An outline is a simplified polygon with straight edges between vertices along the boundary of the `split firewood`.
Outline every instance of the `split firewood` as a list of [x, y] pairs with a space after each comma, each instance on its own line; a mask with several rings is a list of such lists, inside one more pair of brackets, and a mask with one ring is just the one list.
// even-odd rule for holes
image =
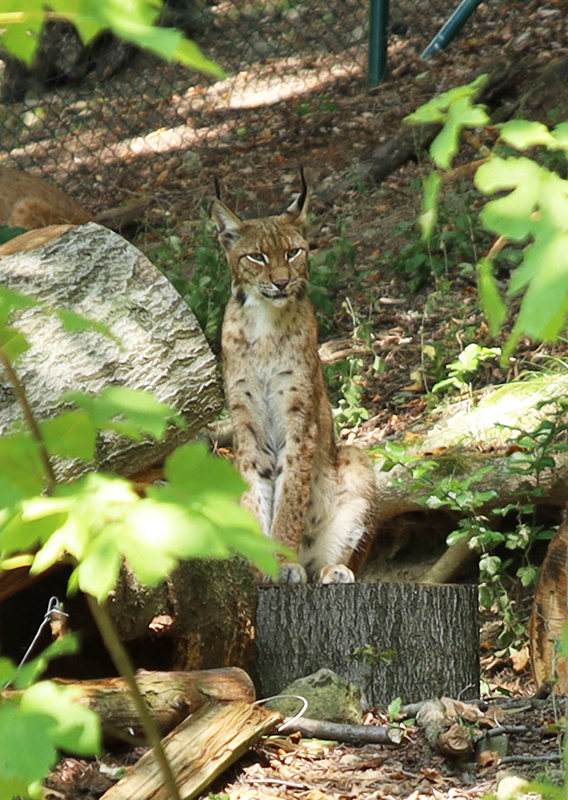
[[[232, 763], [242, 756], [262, 734], [273, 731], [282, 719], [281, 713], [245, 703], [244, 702], [207, 704], [194, 715], [184, 721], [163, 740], [163, 747], [175, 777], [182, 800], [189, 800], [199, 794]], [[129, 773], [103, 795], [101, 800], [169, 800], [168, 791], [163, 783], [159, 765], [152, 751], [148, 751], [136, 764]]]
[[464, 757], [470, 755], [473, 750], [473, 739], [470, 727], [461, 723], [466, 722], [471, 725], [485, 719], [483, 714], [476, 706], [445, 697], [424, 703], [416, 716], [416, 724], [423, 729], [429, 745], [444, 755], [456, 757]]
[[[190, 714], [194, 713], [208, 702], [215, 701], [249, 703], [255, 700], [255, 689], [248, 674], [239, 668], [223, 668], [202, 671], [182, 672], [139, 671], [136, 676], [138, 685], [162, 734], [166, 734]], [[123, 678], [109, 678], [100, 680], [73, 681], [56, 678], [54, 682], [74, 687], [78, 703], [91, 709], [100, 717], [104, 736], [110, 739], [129, 740], [143, 735], [143, 727], [127, 684]], [[9, 690], [2, 693], [2, 697], [16, 696], [17, 692]]]
[[303, 737], [337, 741], [353, 744], [361, 744], [368, 743], [392, 745], [400, 745], [404, 737], [404, 729], [400, 727], [346, 724], [306, 718], [302, 718], [295, 720], [287, 721], [279, 728], [279, 732], [283, 734], [300, 733]]

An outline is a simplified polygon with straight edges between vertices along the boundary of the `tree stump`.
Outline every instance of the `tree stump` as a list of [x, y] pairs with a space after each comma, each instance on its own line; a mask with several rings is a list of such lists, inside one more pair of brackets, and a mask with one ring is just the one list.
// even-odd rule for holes
[[406, 703], [444, 695], [463, 699], [477, 696], [479, 679], [478, 632], [478, 597], [476, 585], [379, 584], [277, 586], [260, 587], [257, 613], [256, 666], [255, 678], [260, 697], [275, 695], [294, 680], [323, 667], [328, 667], [362, 688], [365, 706], [385, 705], [398, 696]]

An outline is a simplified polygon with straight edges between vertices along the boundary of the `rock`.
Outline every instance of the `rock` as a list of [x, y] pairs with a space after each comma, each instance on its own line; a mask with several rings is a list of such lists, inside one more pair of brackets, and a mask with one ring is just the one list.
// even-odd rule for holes
[[[308, 718], [341, 723], [360, 723], [362, 718], [361, 693], [358, 687], [350, 684], [330, 669], [323, 668], [310, 675], [298, 679], [282, 690], [281, 694], [303, 696], [308, 702], [308, 707], [305, 714]], [[298, 713], [301, 708], [300, 701], [293, 699], [283, 699], [270, 702], [269, 707], [277, 709], [287, 717], [291, 717]]]
[[[106, 431], [99, 434], [96, 462], [99, 468], [129, 475], [161, 460], [215, 417], [222, 405], [215, 359], [191, 310], [170, 283], [137, 248], [115, 233], [93, 222], [82, 226], [54, 226], [25, 234], [0, 247], [0, 283], [7, 288], [32, 296], [50, 306], [67, 309], [107, 325], [114, 339], [95, 331], [65, 332], [57, 316], [30, 309], [18, 313], [17, 326], [31, 343], [30, 349], [19, 358], [16, 367], [32, 408], [39, 419], [55, 415], [61, 407], [60, 396], [72, 390], [97, 394], [107, 387], [117, 385], [152, 391], [156, 397], [174, 407], [187, 423], [185, 428], [172, 426], [161, 443], [148, 439], [136, 442]], [[20, 406], [6, 378], [0, 374], [0, 436], [22, 416]], [[86, 470], [86, 464], [76, 461], [57, 464], [58, 478], [69, 479]]]
[[525, 797], [530, 793], [530, 786], [527, 780], [513, 775], [506, 775], [500, 779], [497, 787], [496, 796], [497, 800], [514, 800], [514, 798]]

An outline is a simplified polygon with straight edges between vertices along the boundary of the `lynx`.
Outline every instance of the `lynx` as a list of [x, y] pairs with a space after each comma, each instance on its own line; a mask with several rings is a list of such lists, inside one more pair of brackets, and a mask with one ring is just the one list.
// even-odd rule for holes
[[306, 235], [308, 190], [302, 170], [302, 191], [283, 214], [244, 221], [217, 197], [212, 214], [231, 270], [232, 292], [225, 313], [222, 331], [223, 362], [229, 413], [233, 422], [236, 463], [249, 488], [242, 501], [257, 517], [264, 533], [294, 551], [298, 561], [281, 564], [280, 582], [301, 583], [310, 578], [324, 583], [353, 581], [355, 562], [365, 548], [373, 529], [376, 488], [371, 464], [366, 455], [356, 447], [335, 444], [331, 408], [317, 351], [318, 335], [315, 311], [308, 295], [308, 241]]
[[57, 187], [47, 181], [11, 168], [0, 166], [0, 225], [33, 229], [55, 224], [82, 224], [95, 219], [92, 215], [64, 193]]

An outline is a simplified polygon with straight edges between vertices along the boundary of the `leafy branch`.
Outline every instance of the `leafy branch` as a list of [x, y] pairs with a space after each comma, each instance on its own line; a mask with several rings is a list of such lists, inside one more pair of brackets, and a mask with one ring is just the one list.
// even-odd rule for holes
[[122, 5], [114, 0], [101, 0], [78, 3], [73, 0], [50, 0], [48, 8], [42, 0], [26, 0], [24, 8], [21, 0], [3, 0], [0, 16], [0, 28], [6, 28], [0, 39], [2, 46], [28, 64], [32, 63], [40, 42], [42, 28], [47, 21], [70, 21], [76, 28], [83, 43], [88, 46], [101, 32], [109, 30], [124, 40], [146, 49], [169, 61], [177, 61], [187, 66], [223, 78], [224, 74], [222, 69], [215, 63], [206, 58], [195, 43], [185, 38], [182, 32], [173, 28], [157, 27], [163, 6], [162, 0], [130, 0], [127, 13]]
[[[481, 211], [480, 219], [485, 229], [499, 238], [477, 265], [480, 303], [494, 335], [500, 332], [508, 316], [506, 300], [522, 295], [521, 307], [503, 351], [501, 361], [506, 364], [520, 338], [526, 335], [541, 341], [555, 340], [563, 330], [568, 312], [568, 181], [552, 170], [525, 156], [500, 156], [499, 151], [505, 146], [520, 152], [541, 146], [551, 153], [561, 152], [568, 158], [568, 123], [559, 124], [552, 130], [541, 123], [524, 120], [514, 120], [497, 126], [499, 140], [491, 153], [477, 169], [474, 178], [475, 187], [486, 196], [499, 195], [496, 199], [489, 200]], [[430, 153], [435, 164], [442, 170], [448, 170], [458, 150], [461, 131], [465, 128], [485, 126], [489, 121], [485, 108], [473, 102], [487, 77], [483, 75], [471, 84], [449, 91], [430, 101], [405, 119], [412, 124], [441, 123], [442, 129], [431, 145]], [[421, 222], [424, 238], [430, 237], [436, 223], [437, 208], [442, 182], [440, 173], [433, 173], [425, 183], [425, 202]], [[508, 243], [523, 246], [522, 261], [512, 273], [504, 300], [495, 276], [495, 269], [500, 255]]]

